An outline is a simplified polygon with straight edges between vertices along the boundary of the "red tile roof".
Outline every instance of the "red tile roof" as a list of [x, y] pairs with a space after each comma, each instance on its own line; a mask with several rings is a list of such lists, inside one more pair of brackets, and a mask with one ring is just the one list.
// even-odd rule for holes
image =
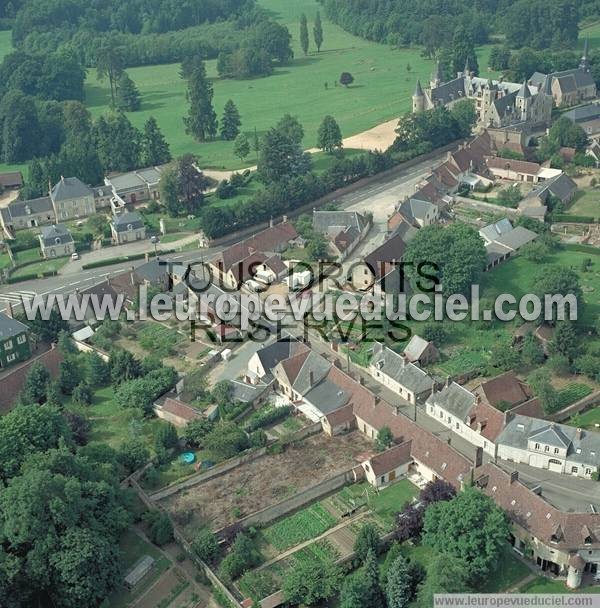
[[495, 442], [505, 425], [505, 419], [504, 414], [495, 408], [483, 401], [479, 401], [469, 413], [473, 417], [470, 426], [491, 442]]
[[394, 470], [401, 465], [410, 463], [412, 460], [412, 443], [410, 440], [394, 446], [383, 452], [374, 456], [368, 461], [371, 468], [376, 476], [381, 476]]
[[201, 414], [198, 412], [190, 405], [173, 398], [168, 397], [162, 405], [163, 410], [188, 422], [201, 417]]
[[515, 159], [509, 159], [501, 157], [486, 157], [486, 163], [489, 169], [509, 170], [528, 175], [536, 175], [541, 170], [541, 166], [537, 163]]
[[526, 401], [532, 397], [531, 391], [527, 385], [517, 378], [514, 372], [510, 371], [503, 374], [481, 384], [475, 390], [476, 393], [481, 395], [492, 406], [497, 407], [500, 402], [507, 402], [511, 408]]

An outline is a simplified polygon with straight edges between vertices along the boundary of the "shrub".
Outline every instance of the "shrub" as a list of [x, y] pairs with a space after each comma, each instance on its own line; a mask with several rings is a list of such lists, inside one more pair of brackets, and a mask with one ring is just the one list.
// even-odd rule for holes
[[272, 406], [265, 406], [249, 417], [244, 427], [246, 432], [250, 433], [260, 428], [274, 423], [287, 417], [292, 411], [292, 406], [286, 406], [278, 407]]

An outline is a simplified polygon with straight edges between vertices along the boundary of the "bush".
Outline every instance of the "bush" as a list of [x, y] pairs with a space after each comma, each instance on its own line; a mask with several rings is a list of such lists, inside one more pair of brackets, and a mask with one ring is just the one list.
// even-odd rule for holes
[[151, 541], [158, 546], [162, 546], [172, 541], [173, 539], [173, 527], [169, 518], [165, 513], [161, 513], [154, 511], [149, 511], [147, 517], [147, 521], [149, 526], [148, 535]]
[[215, 563], [220, 555], [220, 548], [216, 536], [207, 528], [202, 528], [197, 533], [192, 543], [192, 549], [199, 559], [209, 564]]
[[265, 406], [249, 417], [244, 427], [247, 433], [251, 433], [256, 430], [263, 427], [274, 423], [287, 417], [292, 411], [292, 406], [286, 406], [279, 407], [271, 406]]

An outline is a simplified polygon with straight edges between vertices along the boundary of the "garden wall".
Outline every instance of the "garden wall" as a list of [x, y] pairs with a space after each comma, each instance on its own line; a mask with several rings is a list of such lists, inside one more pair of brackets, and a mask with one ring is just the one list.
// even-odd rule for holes
[[289, 514], [312, 502], [336, 491], [348, 484], [354, 482], [354, 477], [351, 469], [298, 493], [293, 496], [278, 503], [251, 514], [246, 517], [235, 522], [235, 523], [220, 529], [215, 533], [221, 537], [226, 536], [230, 530], [249, 527], [257, 524], [264, 525]]
[[600, 403], [600, 390], [592, 393], [560, 411], [546, 417], [549, 421], [560, 422], [566, 420], [575, 414], [583, 411], [599, 403]]

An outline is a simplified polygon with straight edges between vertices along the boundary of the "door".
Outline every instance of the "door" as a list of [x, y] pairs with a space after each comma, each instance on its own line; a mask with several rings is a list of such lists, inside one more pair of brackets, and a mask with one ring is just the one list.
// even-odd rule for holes
[[395, 471], [391, 471], [389, 475], [389, 481], [391, 482], [395, 480], [396, 478], [396, 471], [394, 470]]
[[550, 472], [551, 471], [561, 473], [563, 469], [563, 467], [562, 462], [556, 459], [549, 459], [548, 463]]

